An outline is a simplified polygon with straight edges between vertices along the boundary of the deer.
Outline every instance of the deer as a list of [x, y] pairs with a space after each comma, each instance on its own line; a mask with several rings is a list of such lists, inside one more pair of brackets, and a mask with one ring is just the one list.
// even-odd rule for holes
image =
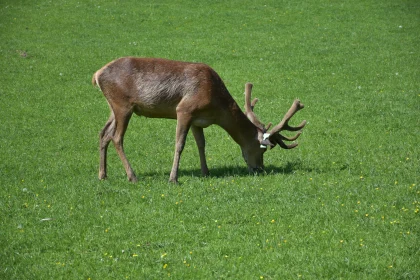
[[[178, 173], [181, 154], [185, 145], [187, 135], [190, 128], [198, 148], [202, 176], [209, 176], [205, 152], [205, 140], [203, 129], [214, 124], [224, 129], [241, 148], [242, 154], [250, 172], [262, 171], [264, 167], [263, 156], [268, 148], [272, 149], [278, 144], [281, 148], [290, 149], [297, 147], [297, 142], [287, 144], [283, 141], [294, 141], [301, 135], [303, 127], [307, 124], [305, 119], [297, 126], [290, 126], [289, 121], [293, 115], [304, 107], [299, 98], [295, 100], [281, 121], [269, 131], [272, 123], [265, 125], [259, 120], [253, 110], [259, 98], [251, 99], [251, 91], [253, 86], [250, 82], [245, 84], [245, 111], [243, 112], [230, 94], [220, 76], [209, 66], [203, 63], [187, 62], [156, 58], [123, 57], [110, 62], [95, 72], [92, 78], [92, 84], [98, 87], [105, 97], [111, 112], [108, 120], [99, 135], [100, 164], [98, 178], [102, 180], [107, 178], [107, 150], [110, 142], [112, 141], [125, 169], [128, 180], [134, 183], [138, 180], [127, 158], [123, 148], [124, 136], [133, 113], [139, 116], [150, 118], [177, 119], [175, 147], [172, 169], [170, 173], [169, 182], [178, 183]], [[295, 136], [287, 137], [280, 134], [281, 131], [299, 131]]]

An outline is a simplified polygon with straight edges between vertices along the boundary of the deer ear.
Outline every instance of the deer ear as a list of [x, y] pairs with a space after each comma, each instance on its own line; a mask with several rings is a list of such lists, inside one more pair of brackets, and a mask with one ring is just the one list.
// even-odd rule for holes
[[272, 148], [276, 145], [272, 143], [271, 142], [269, 139], [270, 134], [268, 133], [264, 133], [263, 138], [262, 142], [261, 140], [260, 143], [260, 148], [267, 148], [267, 146], [271, 146], [269, 147]]
[[267, 139], [263, 139], [265, 140], [260, 141], [260, 148], [267, 148], [267, 146], [271, 146], [269, 147], [272, 148], [276, 145], [272, 143]]

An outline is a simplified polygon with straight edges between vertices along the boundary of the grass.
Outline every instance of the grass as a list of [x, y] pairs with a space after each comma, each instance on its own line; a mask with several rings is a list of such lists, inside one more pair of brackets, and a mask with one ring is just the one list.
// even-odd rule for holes
[[[141, 1], [5, 1], [0, 3], [0, 118], [2, 126], [0, 137], [0, 278], [7, 279], [340, 279], [419, 279], [420, 210], [419, 165], [420, 108], [419, 51], [420, 5], [415, 0], [383, 1], [263, 1], [158, 1], [153, 3]], [[98, 134], [110, 114], [102, 94], [90, 84], [92, 74], [110, 60], [126, 55], [159, 57], [208, 63], [221, 75], [234, 98], [242, 105], [244, 82], [254, 82], [253, 95], [260, 98], [256, 111], [264, 122], [278, 122], [296, 96], [307, 106], [293, 118], [297, 124], [304, 118], [309, 121], [297, 149], [286, 151], [277, 148], [265, 154], [266, 173], [259, 176], [248, 174], [238, 146], [218, 126], [205, 129], [210, 178], [200, 177], [198, 153], [190, 134], [181, 161], [179, 185], [167, 184], [172, 161], [176, 122], [170, 120], [132, 118], [125, 140], [127, 155], [140, 180], [137, 184], [128, 184], [123, 168], [112, 146], [109, 157], [109, 181], [98, 181]]]

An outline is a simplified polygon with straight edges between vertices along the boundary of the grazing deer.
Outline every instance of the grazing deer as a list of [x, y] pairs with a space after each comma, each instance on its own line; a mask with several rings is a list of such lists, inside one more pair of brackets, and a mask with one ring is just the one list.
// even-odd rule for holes
[[258, 99], [251, 100], [252, 83], [245, 84], [245, 113], [243, 113], [226, 88], [224, 83], [217, 73], [207, 65], [199, 63], [191, 63], [153, 58], [144, 58], [124, 57], [108, 63], [94, 74], [92, 80], [93, 85], [97, 85], [103, 93], [110, 107], [111, 114], [100, 134], [100, 156], [99, 179], [106, 179], [107, 157], [108, 144], [112, 141], [123, 164], [129, 180], [135, 182], [137, 178], [130, 165], [123, 150], [123, 139], [130, 119], [133, 113], [150, 118], [162, 118], [177, 119], [175, 150], [174, 159], [169, 181], [177, 183], [180, 157], [184, 147], [188, 131], [190, 127], [198, 147], [202, 174], [209, 175], [205, 154], [205, 141], [203, 129], [213, 124], [218, 125], [228, 132], [235, 142], [241, 147], [242, 153], [250, 171], [258, 170], [263, 168], [263, 155], [269, 145], [270, 149], [279, 144], [281, 148], [290, 149], [295, 147], [298, 143], [286, 144], [282, 140], [292, 141], [298, 138], [301, 132], [290, 138], [283, 136], [278, 132], [283, 130], [297, 131], [305, 127], [306, 121], [295, 127], [288, 126], [288, 121], [296, 112], [305, 106], [296, 99], [280, 123], [268, 132], [271, 123], [265, 126], [260, 122], [254, 113], [253, 109]]

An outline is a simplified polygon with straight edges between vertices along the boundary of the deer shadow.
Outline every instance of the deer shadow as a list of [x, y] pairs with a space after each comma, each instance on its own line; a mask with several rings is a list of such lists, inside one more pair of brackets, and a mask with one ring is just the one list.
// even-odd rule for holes
[[[310, 172], [315, 170], [304, 165], [301, 160], [297, 160], [293, 161], [287, 161], [283, 166], [271, 165], [266, 165], [263, 171], [253, 173], [253, 172], [248, 171], [247, 166], [231, 165], [219, 167], [213, 167], [209, 169], [210, 173], [209, 177], [218, 178], [225, 178], [234, 176], [237, 177], [244, 177], [258, 175], [267, 176], [279, 174], [288, 175], [293, 174], [298, 171]], [[198, 168], [184, 169], [180, 168], [178, 172], [179, 176], [187, 176], [202, 177], [201, 170], [202, 169]]]

